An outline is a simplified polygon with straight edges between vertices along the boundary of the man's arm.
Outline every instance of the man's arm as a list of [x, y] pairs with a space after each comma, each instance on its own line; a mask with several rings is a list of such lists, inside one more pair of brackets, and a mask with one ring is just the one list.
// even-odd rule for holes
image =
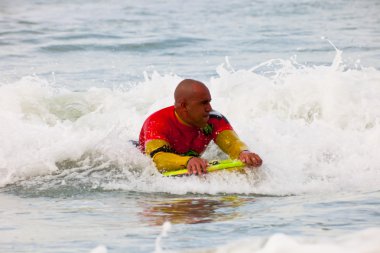
[[261, 158], [257, 154], [250, 152], [248, 148], [245, 143], [240, 140], [236, 133], [232, 130], [226, 130], [221, 132], [220, 132], [216, 138], [216, 143], [222, 150], [224, 152], [229, 155], [233, 159], [238, 159], [250, 166], [258, 167], [261, 166], [262, 162]]
[[163, 140], [158, 139], [154, 139], [147, 142], [145, 146], [145, 150], [146, 154], [150, 156], [155, 164], [160, 173], [161, 172], [175, 170], [182, 168], [187, 168], [189, 174], [202, 174], [207, 172], [208, 161], [204, 159], [196, 157], [190, 156], [182, 156], [174, 153], [171, 149], [169, 143]]
[[182, 156], [174, 153], [171, 149], [169, 143], [164, 140], [156, 139], [148, 141], [145, 145], [145, 153], [151, 157], [157, 168], [161, 172], [175, 170], [182, 168], [186, 168], [187, 162], [193, 157], [189, 156]]
[[160, 172], [175, 170], [182, 168], [187, 168], [189, 174], [202, 174], [207, 172], [208, 161], [204, 159], [196, 157], [190, 156], [183, 156], [176, 154], [171, 151], [170, 144], [163, 140], [158, 139], [154, 139], [147, 142], [145, 146], [145, 153], [151, 157], [157, 168]]

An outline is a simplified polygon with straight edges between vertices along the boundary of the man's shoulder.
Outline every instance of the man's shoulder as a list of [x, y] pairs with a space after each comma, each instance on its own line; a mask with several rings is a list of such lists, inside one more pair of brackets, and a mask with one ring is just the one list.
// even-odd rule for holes
[[214, 110], [209, 113], [210, 117], [211, 118], [222, 119], [224, 116], [219, 112]]
[[163, 108], [155, 112], [148, 117], [148, 119], [166, 119], [172, 117], [174, 114], [174, 106], [169, 106], [164, 108]]
[[220, 133], [221, 132], [227, 130], [233, 130], [233, 129], [226, 117], [222, 114], [216, 111], [212, 111], [209, 115], [210, 115], [209, 122], [208, 120], [208, 125], [211, 126], [212, 132], [215, 136], [214, 137]]
[[227, 119], [224, 115], [217, 111], [214, 110], [209, 113], [210, 121], [226, 121], [224, 122], [229, 123]]
[[145, 136], [148, 139], [152, 139], [156, 138], [158, 133], [162, 134], [163, 132], [167, 132], [170, 126], [172, 126], [174, 112], [174, 108], [173, 106], [169, 106], [169, 107], [164, 108], [157, 111], [150, 115], [145, 121], [143, 125], [141, 130], [141, 134]]

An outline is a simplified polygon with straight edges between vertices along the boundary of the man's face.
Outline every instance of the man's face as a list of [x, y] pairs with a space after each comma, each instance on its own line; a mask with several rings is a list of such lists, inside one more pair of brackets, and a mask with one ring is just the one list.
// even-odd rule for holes
[[212, 109], [210, 102], [211, 102], [211, 96], [207, 88], [201, 88], [196, 90], [191, 98], [189, 98], [186, 104], [187, 120], [187, 122], [194, 126], [201, 128], [205, 127], [206, 126], [209, 119], [209, 114]]

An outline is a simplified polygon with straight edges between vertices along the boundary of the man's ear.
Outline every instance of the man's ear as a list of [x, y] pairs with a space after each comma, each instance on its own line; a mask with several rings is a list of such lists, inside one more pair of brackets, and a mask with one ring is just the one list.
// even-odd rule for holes
[[183, 110], [187, 110], [187, 104], [185, 100], [181, 100], [183, 101], [180, 101], [180, 106]]

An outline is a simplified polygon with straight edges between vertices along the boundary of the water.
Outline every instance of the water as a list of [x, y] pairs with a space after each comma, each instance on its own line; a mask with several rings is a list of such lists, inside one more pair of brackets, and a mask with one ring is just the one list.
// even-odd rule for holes
[[[378, 237], [380, 230], [380, 159], [378, 155], [380, 139], [380, 32], [379, 1], [231, 1], [224, 3], [217, 1], [143, 1], [18, 1], [0, 1], [0, 252], [341, 252], [380, 252]], [[172, 94], [177, 83], [184, 78], [194, 78], [204, 81], [211, 90], [213, 107], [227, 116], [237, 132], [253, 150], [262, 156], [264, 163], [261, 169], [243, 174], [220, 173], [199, 177], [164, 178], [157, 173], [150, 160], [138, 152], [128, 141], [136, 139], [143, 121], [153, 111], [173, 103]], [[208, 159], [225, 158], [214, 144], [204, 153]]]

